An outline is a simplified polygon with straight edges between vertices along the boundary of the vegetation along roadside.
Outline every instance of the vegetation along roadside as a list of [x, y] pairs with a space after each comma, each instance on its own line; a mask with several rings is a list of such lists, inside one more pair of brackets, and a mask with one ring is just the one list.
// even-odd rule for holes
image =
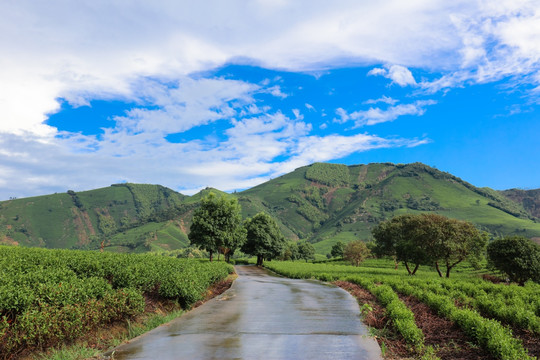
[[[369, 259], [360, 267], [327, 263], [320, 264], [274, 261], [265, 263], [265, 267], [285, 276], [295, 278], [312, 278], [324, 281], [334, 282], [350, 291], [366, 291], [374, 297], [369, 301], [361, 300], [361, 309], [368, 323], [382, 322], [381, 330], [389, 327], [403, 339], [406, 345], [397, 347], [405, 348], [404, 352], [416, 357], [455, 359], [456, 353], [447, 347], [453, 344], [445, 344], [435, 341], [429, 329], [432, 325], [424, 323], [446, 320], [455, 333], [456, 329], [460, 334], [437, 334], [436, 338], [442, 336], [455, 337], [454, 344], [457, 349], [460, 341], [464, 340], [475, 350], [467, 354], [479, 358], [512, 359], [532, 359], [540, 356], [540, 335], [536, 325], [540, 318], [540, 285], [531, 281], [526, 282], [524, 286], [491, 283], [477, 276], [474, 270], [465, 270], [458, 267], [453, 278], [439, 278], [435, 272], [419, 270], [416, 276], [411, 276], [401, 267], [395, 270], [393, 261], [380, 259]], [[428, 307], [434, 316], [432, 320], [419, 320]], [[393, 337], [380, 330], [374, 333], [382, 335], [381, 348], [386, 350], [388, 346], [384, 341], [384, 336]], [[376, 308], [374, 304], [383, 309], [378, 311], [378, 321]]]
[[[79, 339], [77, 346], [91, 352], [92, 346], [101, 347], [118, 344], [118, 338], [132, 337], [181, 314], [182, 309], [189, 309], [209, 295], [208, 290], [214, 283], [223, 289], [226, 285], [221, 282], [235, 271], [231, 265], [221, 262], [213, 262], [158, 256], [104, 253], [83, 251], [34, 249], [0, 246], [0, 271], [4, 276], [0, 277], [0, 355], [2, 359], [22, 358], [50, 348], [60, 348]], [[92, 342], [104, 336], [103, 327], [110, 333], [118, 334], [100, 344]]]

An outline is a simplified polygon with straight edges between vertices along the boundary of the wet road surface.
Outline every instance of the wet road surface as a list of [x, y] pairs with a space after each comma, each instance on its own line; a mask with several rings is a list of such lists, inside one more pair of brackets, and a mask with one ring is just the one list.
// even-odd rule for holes
[[239, 277], [227, 292], [177, 319], [125, 344], [115, 350], [114, 359], [157, 359], [161, 360], [176, 359], [372, 359], [381, 359], [380, 349], [376, 341], [368, 335], [368, 331], [359, 318], [359, 307], [355, 299], [342, 289], [315, 281], [290, 279], [274, 276], [265, 270], [250, 266], [235, 266]]

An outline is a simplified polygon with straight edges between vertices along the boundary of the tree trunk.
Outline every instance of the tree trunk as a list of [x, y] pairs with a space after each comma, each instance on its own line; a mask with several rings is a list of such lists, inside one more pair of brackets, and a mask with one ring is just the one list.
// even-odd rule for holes
[[411, 275], [411, 271], [409, 267], [408, 262], [404, 261], [404, 264], [407, 270], [409, 275]]
[[230, 261], [230, 255], [231, 254], [227, 253], [225, 255], [225, 260], [228, 264]]
[[442, 278], [443, 276], [440, 270], [439, 265], [437, 260], [435, 263], [436, 269], [440, 277]]
[[211, 263], [213, 259], [213, 252], [211, 251], [209, 251], [209, 255], [210, 261]]
[[411, 275], [415, 275], [415, 274], [419, 267], [419, 264], [416, 264], [414, 269]]
[[448, 278], [450, 277], [450, 273], [451, 269], [462, 261], [463, 260], [458, 260], [458, 261], [451, 265], [450, 265], [448, 261], [447, 260], [446, 266], [447, 268], [446, 273], [446, 277]]
[[398, 262], [396, 258], [397, 257], [393, 257], [394, 263], [394, 269], [397, 270], [398, 270]]
[[263, 256], [261, 255], [257, 255], [257, 266], [262, 266], [263, 264]]

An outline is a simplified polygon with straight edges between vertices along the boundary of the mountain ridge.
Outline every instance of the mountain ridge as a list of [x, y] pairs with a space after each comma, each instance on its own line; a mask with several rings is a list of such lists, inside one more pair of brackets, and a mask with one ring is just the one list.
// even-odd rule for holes
[[[379, 163], [352, 165], [314, 163], [243, 191], [225, 196], [236, 196], [242, 207], [244, 217], [250, 217], [261, 211], [267, 212], [276, 219], [286, 237], [293, 239], [306, 239], [314, 244], [318, 253], [327, 254], [331, 246], [339, 240], [346, 242], [356, 239], [368, 240], [371, 236], [370, 231], [379, 221], [404, 213], [436, 212], [448, 216], [471, 221], [494, 237], [506, 235], [522, 235], [540, 239], [540, 190], [512, 190], [498, 191], [488, 188], [479, 188], [453, 175], [420, 163], [403, 164]], [[66, 193], [0, 201], [0, 243], [60, 248], [96, 249], [102, 247], [112, 251], [138, 252], [156, 250], [171, 250], [189, 246], [187, 235], [193, 211], [202, 197], [211, 191], [222, 194], [219, 190], [207, 188], [189, 197], [160, 185], [123, 183], [81, 192], [67, 191]]]

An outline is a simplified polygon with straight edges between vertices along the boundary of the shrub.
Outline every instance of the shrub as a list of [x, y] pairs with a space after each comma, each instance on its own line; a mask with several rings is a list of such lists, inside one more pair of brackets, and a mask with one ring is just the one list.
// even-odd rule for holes
[[499, 270], [508, 276], [510, 280], [523, 285], [526, 281], [530, 279], [540, 284], [540, 247], [527, 238], [519, 236], [513, 236], [496, 240], [489, 244], [487, 249], [489, 264], [492, 268]]

